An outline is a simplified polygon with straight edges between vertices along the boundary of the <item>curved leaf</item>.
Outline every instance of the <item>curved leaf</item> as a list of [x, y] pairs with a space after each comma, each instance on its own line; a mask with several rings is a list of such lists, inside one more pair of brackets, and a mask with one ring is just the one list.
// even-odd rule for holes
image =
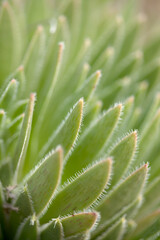
[[82, 174], [66, 186], [60, 191], [58, 193], [52, 201], [52, 202], [49, 207], [47, 212], [42, 217], [41, 222], [46, 223], [44, 222], [48, 222], [52, 217], [56, 218], [70, 213], [72, 214], [77, 211], [82, 210], [90, 206], [99, 196], [104, 189], [109, 179], [111, 171], [111, 159], [107, 159], [96, 164], [92, 167], [88, 169]]
[[83, 113], [83, 99], [80, 99], [75, 105], [73, 108], [62, 123], [55, 133], [51, 136], [49, 140], [44, 146], [41, 152], [40, 151], [40, 156], [42, 156], [48, 151], [52, 148], [52, 149], [56, 147], [57, 145], [61, 145], [63, 148], [64, 153], [64, 157], [67, 155], [72, 148], [77, 138], [78, 133], [81, 125]]
[[34, 220], [35, 216], [31, 217], [29, 217], [26, 219], [25, 220], [19, 227], [16, 234], [15, 239], [16, 240], [28, 240], [28, 239], [32, 240], [36, 240], [38, 236], [37, 221], [35, 218]]
[[[79, 141], [79, 143], [70, 157], [67, 162], [64, 170], [63, 181], [64, 181], [71, 176], [76, 172], [81, 170], [91, 163], [95, 160], [96, 160], [97, 155], [103, 147], [110, 136], [114, 130], [118, 122], [120, 116], [122, 105], [120, 104], [112, 108], [108, 111], [100, 118], [84, 133]], [[83, 160], [82, 158], [83, 155]]]
[[64, 239], [63, 234], [64, 236], [63, 232], [63, 228], [61, 223], [62, 222], [53, 220], [49, 223], [45, 225], [40, 234], [40, 239], [43, 240], [62, 240]]
[[114, 174], [112, 178], [112, 186], [116, 184], [127, 169], [132, 160], [133, 157], [136, 149], [137, 137], [137, 132], [135, 131], [133, 132], [122, 139], [112, 150], [108, 155], [113, 157], [114, 161]]
[[107, 196], [102, 200], [97, 208], [98, 212], [99, 210], [101, 214], [101, 223], [103, 223], [109, 221], [117, 215], [119, 211], [120, 211], [131, 202], [138, 197], [142, 190], [146, 181], [148, 169], [148, 165], [146, 164], [134, 172], [120, 184]]
[[33, 113], [35, 100], [35, 95], [33, 92], [30, 96], [30, 99], [28, 104], [26, 110], [24, 118], [23, 123], [20, 134], [18, 142], [17, 147], [13, 161], [13, 168], [15, 171], [14, 181], [16, 182], [21, 180], [22, 176], [22, 172], [24, 164], [24, 162], [26, 154], [29, 141], [31, 129]]
[[123, 239], [123, 236], [125, 232], [126, 226], [126, 220], [125, 218], [121, 218], [121, 219], [105, 232], [99, 237], [98, 236], [97, 240], [119, 240]]
[[61, 177], [62, 167], [62, 151], [61, 147], [58, 147], [56, 151], [48, 155], [35, 169], [35, 170], [29, 177], [25, 182], [28, 188], [29, 193], [33, 202], [34, 209], [37, 214], [38, 214], [46, 207], [50, 200], [55, 190], [59, 183]]
[[88, 231], [92, 228], [96, 221], [98, 216], [98, 214], [94, 212], [89, 212], [87, 213], [83, 212], [85, 213], [81, 213], [69, 216], [61, 219], [61, 221], [63, 228], [64, 232], [64, 236], [67, 237], [74, 235], [81, 234], [79, 233], [84, 233]]

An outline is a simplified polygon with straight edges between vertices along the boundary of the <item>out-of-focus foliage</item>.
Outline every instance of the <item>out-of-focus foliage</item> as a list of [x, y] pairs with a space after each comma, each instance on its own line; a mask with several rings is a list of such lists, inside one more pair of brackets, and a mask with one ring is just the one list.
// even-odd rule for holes
[[[66, 239], [83, 240], [89, 239], [94, 240], [136, 240], [140, 239], [151, 240], [158, 239], [160, 232], [160, 94], [160, 35], [156, 24], [148, 24], [146, 15], [138, 11], [137, 1], [127, 1], [119, 7], [116, 1], [98, 0], [62, 0], [9, 0], [0, 2], [0, 151], [0, 240], [22, 240], [33, 239], [62, 240]], [[148, 180], [148, 169], [150, 175]]]

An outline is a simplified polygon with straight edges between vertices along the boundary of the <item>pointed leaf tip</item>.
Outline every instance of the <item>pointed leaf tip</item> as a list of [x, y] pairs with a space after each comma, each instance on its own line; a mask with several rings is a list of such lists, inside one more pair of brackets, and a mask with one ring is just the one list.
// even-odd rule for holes
[[144, 187], [147, 178], [148, 166], [149, 165], [145, 164], [143, 166], [138, 169], [129, 176], [112, 191], [104, 198], [102, 200], [97, 208], [97, 211], [100, 211], [101, 215], [101, 222], [109, 222], [114, 216], [118, 216], [118, 214], [124, 214], [122, 210], [124, 208], [136, 199], [142, 191]]
[[55, 152], [52, 152], [48, 155], [46, 157], [41, 163], [37, 165], [34, 172], [29, 177], [26, 181], [31, 198], [32, 199], [34, 208], [36, 213], [39, 214], [46, 207], [50, 200], [55, 190], [59, 183], [61, 177], [62, 167], [63, 149], [59, 146], [56, 150]]
[[111, 166], [112, 162], [110, 158], [108, 159], [107, 159], [97, 163], [90, 168], [85, 171], [78, 177], [74, 180], [62, 188], [55, 197], [49, 207], [46, 213], [42, 217], [41, 222], [43, 223], [47, 222], [54, 217], [62, 216], [68, 214], [72, 214], [77, 211], [81, 211], [81, 210], [85, 209], [95, 202], [106, 186], [109, 180], [111, 172]]
[[43, 240], [64, 240], [64, 238], [63, 227], [59, 219], [55, 219], [57, 220], [53, 220], [46, 225], [45, 226], [43, 229], [40, 234], [40, 239]]
[[[89, 128], [82, 134], [80, 139], [74, 151], [68, 160], [65, 167], [62, 182], [66, 181], [69, 177], [73, 176], [77, 171], [81, 171], [84, 167], [85, 168], [96, 160], [98, 155], [105, 145], [107, 141], [114, 131], [115, 127], [116, 127], [119, 120], [120, 115], [122, 106], [122, 104], [120, 104], [112, 108], [107, 111], [89, 126]], [[82, 157], [80, 156], [83, 156], [83, 160], [82, 162]]]
[[64, 153], [64, 157], [71, 151], [77, 138], [81, 125], [83, 113], [83, 109], [84, 101], [82, 97], [74, 106], [68, 114], [64, 120], [60, 125], [60, 127], [58, 127], [57, 131], [52, 134], [48, 142], [45, 144], [40, 153], [40, 157], [43, 157], [46, 152], [47, 152], [54, 148], [58, 145], [61, 145], [63, 148]]
[[25, 115], [24, 117], [18, 142], [17, 147], [13, 161], [13, 167], [15, 171], [15, 174], [14, 179], [15, 183], [19, 182], [22, 178], [23, 168], [27, 150], [30, 137], [31, 128], [32, 124], [33, 113], [34, 109], [35, 99], [36, 94], [31, 92], [30, 97], [28, 104], [26, 108]]
[[115, 145], [109, 154], [109, 155], [113, 157], [114, 161], [114, 174], [112, 180], [112, 186], [115, 185], [127, 170], [134, 156], [136, 150], [137, 142], [137, 131], [134, 131], [126, 136], [118, 142], [119, 143]]
[[85, 213], [86, 212], [82, 213], [81, 213], [69, 216], [61, 219], [62, 227], [63, 225], [64, 233], [65, 237], [68, 237], [82, 233], [84, 233], [90, 230], [94, 225], [99, 215], [95, 212], [91, 212]]

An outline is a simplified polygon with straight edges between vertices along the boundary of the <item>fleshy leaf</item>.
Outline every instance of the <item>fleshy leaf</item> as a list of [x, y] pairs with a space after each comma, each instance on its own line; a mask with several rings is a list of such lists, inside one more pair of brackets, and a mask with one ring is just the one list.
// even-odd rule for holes
[[160, 209], [159, 209], [154, 212], [153, 212], [149, 215], [137, 222], [137, 227], [134, 232], [133, 234], [133, 238], [136, 240], [143, 239], [141, 238], [146, 239], [150, 237], [154, 234], [155, 234], [160, 231], [159, 227], [160, 225]]
[[157, 177], [149, 186], [144, 194], [144, 202], [137, 216], [137, 219], [144, 217], [149, 214], [157, 208], [159, 204], [160, 200], [160, 177]]
[[[36, 30], [34, 35], [33, 36], [31, 41], [30, 44], [26, 50], [26, 53], [22, 62], [23, 67], [24, 65], [24, 70], [27, 81], [27, 89], [25, 89], [25, 95], [26, 95], [32, 91], [37, 91], [37, 90], [39, 86], [39, 80], [42, 72], [44, 59], [45, 59], [44, 55], [45, 51], [45, 47], [44, 47], [46, 43], [45, 40], [45, 35], [44, 31], [43, 26], [39, 25]], [[24, 86], [25, 88], [25, 82], [23, 82], [21, 81], [22, 86], [22, 90]], [[34, 63], [34, 67], [33, 69], [33, 65]]]
[[86, 102], [91, 96], [96, 88], [101, 76], [101, 72], [99, 71], [97, 71], [97, 72], [90, 76], [88, 80], [85, 82], [84, 83], [80, 89], [76, 92], [75, 97], [76, 95], [82, 97], [83, 95]]
[[[157, 142], [157, 140], [159, 136], [160, 118], [160, 109], [159, 109], [156, 114], [153, 118], [152, 121], [151, 120], [146, 128], [145, 128], [143, 133], [142, 134], [141, 140], [139, 146], [139, 154], [136, 163], [140, 163], [139, 162], [149, 158]], [[152, 142], [151, 140], [152, 138]]]
[[88, 240], [90, 236], [90, 233], [85, 233], [87, 234], [78, 234], [78, 235], [66, 238], [66, 240]]
[[21, 130], [17, 147], [13, 161], [13, 167], [14, 171], [16, 168], [14, 180], [16, 182], [22, 179], [22, 172], [24, 164], [24, 162], [28, 145], [30, 136], [32, 121], [34, 107], [35, 99], [35, 95], [33, 92], [30, 96], [30, 100], [27, 106], [23, 123]]
[[91, 229], [95, 223], [98, 216], [98, 214], [93, 212], [85, 213], [86, 212], [82, 213], [81, 213], [69, 216], [61, 219], [61, 221], [63, 228], [64, 232], [64, 236], [67, 237], [74, 235], [81, 234], [79, 233], [84, 233]]
[[[91, 163], [95, 160], [97, 155], [103, 147], [106, 142], [114, 130], [118, 122], [122, 106], [121, 103], [108, 111], [89, 128], [86, 133], [84, 133], [79, 141], [79, 143], [70, 157], [67, 162], [64, 170], [63, 181], [66, 180], [76, 172], [81, 170]], [[83, 155], [83, 160], [82, 158]]]
[[16, 97], [18, 85], [18, 82], [14, 79], [12, 79], [8, 84], [1, 95], [0, 100], [0, 106], [5, 109], [11, 108], [11, 106]]
[[4, 238], [5, 236], [5, 218], [3, 206], [4, 202], [4, 197], [3, 188], [1, 182], [0, 183], [0, 227]]
[[9, 232], [10, 236], [14, 236], [16, 231], [16, 230], [19, 226], [24, 220], [26, 218], [29, 216], [34, 214], [34, 210], [32, 201], [29, 194], [28, 189], [27, 187], [24, 187], [22, 191], [19, 195], [17, 199], [15, 201], [14, 205], [14, 209], [18, 209], [17, 210], [13, 210], [10, 215], [9, 224], [10, 231]]
[[11, 166], [10, 161], [6, 161], [2, 163], [0, 167], [0, 179], [3, 185], [4, 186], [8, 186], [10, 183], [11, 178], [12, 174]]
[[62, 240], [64, 239], [63, 234], [64, 236], [63, 232], [63, 228], [61, 223], [62, 222], [53, 220], [47, 224], [46, 225], [41, 232], [40, 237], [41, 240]]
[[97, 209], [101, 214], [101, 223], [103, 223], [109, 221], [117, 215], [122, 209], [139, 196], [144, 186], [146, 180], [148, 168], [148, 167], [147, 163], [140, 168], [134, 172], [127, 178], [121, 183], [107, 196], [102, 200], [97, 208]]
[[49, 150], [54, 148], [58, 145], [61, 145], [63, 148], [64, 154], [64, 158], [72, 148], [77, 137], [80, 127], [82, 119], [83, 111], [83, 99], [80, 99], [76, 104], [71, 111], [67, 116], [58, 129], [51, 137], [47, 143], [48, 144], [45, 144], [41, 152], [40, 151], [40, 156], [42, 156]]
[[125, 232], [126, 224], [126, 220], [124, 217], [122, 218], [116, 223], [99, 237], [98, 236], [97, 240], [119, 240], [123, 239], [123, 236]]
[[0, 81], [5, 80], [5, 79], [14, 69], [17, 65], [18, 64], [21, 52], [21, 39], [19, 26], [16, 17], [12, 8], [9, 2], [5, 1], [2, 5], [0, 13], [0, 37], [1, 35], [0, 42], [0, 71], [1, 75], [0, 77]]
[[132, 160], [133, 157], [136, 149], [137, 137], [137, 132], [135, 131], [133, 132], [122, 139], [113, 149], [108, 155], [113, 157], [114, 161], [114, 174], [112, 180], [112, 186], [115, 185], [127, 169], [127, 168]]
[[16, 234], [15, 239], [16, 240], [29, 240], [27, 239], [33, 240], [37, 239], [38, 234], [37, 225], [37, 219], [36, 221], [34, 214], [32, 217], [28, 217], [19, 227]]
[[53, 200], [49, 207], [47, 212], [42, 217], [41, 221], [44, 223], [51, 219], [51, 218], [56, 217], [62, 216], [70, 213], [72, 214], [77, 211], [85, 209], [91, 205], [99, 196], [104, 189], [109, 179], [111, 171], [111, 159], [107, 159], [100, 162], [96, 164], [92, 167], [88, 169], [82, 174], [73, 181], [66, 186], [60, 191], [58, 193]]
[[36, 213], [39, 214], [46, 206], [49, 202], [60, 180], [62, 168], [62, 151], [61, 147], [58, 147], [56, 151], [48, 155], [35, 169], [35, 170], [29, 177], [25, 182], [28, 188], [29, 193], [33, 202], [33, 205]]

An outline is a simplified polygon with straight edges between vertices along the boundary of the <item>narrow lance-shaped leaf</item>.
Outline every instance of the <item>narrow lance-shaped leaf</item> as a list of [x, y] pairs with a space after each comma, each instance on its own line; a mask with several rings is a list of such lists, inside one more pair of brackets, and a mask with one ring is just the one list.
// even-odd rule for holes
[[60, 191], [58, 193], [52, 201], [52, 202], [49, 207], [47, 212], [42, 217], [41, 222], [46, 223], [44, 222], [48, 222], [51, 218], [61, 216], [81, 210], [85, 209], [91, 205], [99, 196], [104, 189], [109, 179], [111, 171], [111, 159], [106, 159], [96, 164], [92, 167], [87, 170], [73, 181], [66, 186]]
[[77, 138], [79, 130], [81, 125], [83, 113], [83, 99], [80, 99], [73, 108], [62, 123], [55, 133], [50, 137], [49, 141], [45, 144], [40, 153], [40, 157], [42, 156], [48, 151], [52, 148], [52, 149], [56, 147], [57, 145], [61, 145], [63, 148], [64, 153], [64, 157], [67, 155], [72, 148]]
[[18, 25], [16, 17], [12, 8], [9, 2], [8, 1], [4, 1], [1, 8], [0, 15], [0, 37], [1, 35], [0, 42], [0, 71], [1, 75], [0, 77], [0, 81], [5, 80], [5, 79], [14, 69], [17, 65], [18, 64], [21, 52], [21, 39], [19, 25]]
[[126, 206], [131, 202], [138, 197], [142, 190], [144, 186], [146, 180], [148, 168], [148, 167], [147, 163], [140, 168], [134, 172], [120, 184], [107, 196], [102, 200], [97, 208], [98, 212], [99, 210], [101, 214], [101, 223], [104, 223], [111, 220], [113, 218]]
[[128, 209], [126, 209], [125, 213], [127, 217], [127, 219], [130, 219], [135, 217], [138, 212], [139, 214], [139, 208], [142, 206], [143, 202], [143, 198], [141, 194], [140, 194], [136, 200], [134, 200]]
[[112, 150], [108, 155], [113, 157], [114, 161], [114, 174], [112, 178], [112, 186], [115, 185], [127, 169], [132, 160], [133, 157], [136, 149], [137, 137], [137, 132], [135, 131], [133, 132], [122, 139]]
[[32, 217], [28, 217], [19, 227], [16, 234], [15, 239], [16, 240], [28, 240], [28, 239], [32, 240], [36, 240], [38, 235], [37, 222], [36, 217], [33, 215]]
[[3, 91], [0, 98], [0, 106], [4, 108], [4, 109], [8, 109], [8, 107], [10, 107], [13, 103], [13, 101], [16, 97], [18, 85], [18, 82], [14, 79], [12, 79], [8, 84], [4, 90]]
[[65, 240], [88, 240], [90, 237], [90, 233], [85, 233], [87, 234], [79, 234], [75, 236], [69, 237]]
[[8, 161], [4, 161], [0, 166], [0, 179], [3, 185], [4, 186], [8, 186], [11, 182], [12, 171], [11, 167], [10, 158]]
[[122, 218], [110, 228], [100, 236], [96, 239], [99, 240], [122, 240], [126, 229], [126, 220], [124, 217]]
[[132, 96], [128, 98], [124, 103], [123, 115], [122, 116], [123, 120], [122, 120], [120, 125], [122, 126], [120, 127], [124, 127], [122, 128], [128, 131], [129, 127], [128, 129], [128, 123], [130, 120], [131, 116], [133, 112], [134, 102], [134, 97]]
[[108, 231], [108, 230], [111, 226], [115, 224], [116, 220], [117, 221], [124, 216], [128, 217], [127, 218], [127, 220], [131, 219], [133, 215], [135, 218], [135, 215], [139, 209], [142, 203], [142, 197], [141, 195], [136, 198], [136, 199], [132, 201], [128, 204], [126, 206], [122, 207], [122, 209], [110, 219], [108, 221], [100, 223], [92, 234], [93, 238], [95, 239], [99, 236], [103, 234], [103, 232]]
[[142, 219], [140, 218], [144, 217], [149, 214], [157, 208], [159, 204], [160, 200], [160, 177], [157, 177], [148, 187], [145, 193], [144, 194], [144, 201], [142, 206], [140, 210], [139, 209], [139, 213], [136, 218], [137, 219]]
[[82, 233], [84, 233], [90, 230], [94, 225], [98, 217], [98, 213], [92, 212], [84, 213], [86, 212], [82, 213], [81, 213], [69, 216], [61, 219], [62, 227], [63, 225], [64, 235], [66, 237], [68, 237]]
[[136, 164], [140, 163], [141, 162], [145, 159], [149, 160], [147, 159], [150, 157], [152, 150], [153, 152], [154, 146], [155, 146], [157, 142], [157, 138], [159, 137], [160, 123], [160, 109], [159, 109], [156, 114], [153, 118], [152, 121], [150, 121], [148, 126], [146, 128], [142, 134], [142, 135], [139, 147], [139, 154], [137, 159], [136, 160]]
[[[114, 130], [118, 122], [120, 115], [122, 106], [123, 105], [119, 104], [102, 115], [102, 117], [100, 118], [82, 135], [78, 145], [68, 160], [64, 170], [63, 181], [64, 181], [71, 176], [76, 172], [81, 170], [91, 163], [95, 160], [97, 155], [103, 147], [106, 142]], [[83, 155], [83, 160], [82, 158]]]
[[17, 229], [24, 220], [26, 218], [29, 216], [33, 215], [34, 213], [33, 203], [29, 194], [28, 190], [29, 189], [25, 186], [21, 191], [18, 197], [15, 201], [14, 206], [13, 206], [15, 210], [12, 210], [11, 215], [10, 213], [9, 224], [9, 229], [10, 229], [9, 233], [10, 237], [14, 236], [16, 232]]
[[100, 113], [102, 109], [102, 105], [103, 105], [101, 101], [97, 101], [89, 110], [90, 111], [87, 111], [84, 121], [84, 124], [86, 128], [90, 125], [93, 120], [94, 122], [94, 119], [96, 119]]
[[33, 113], [35, 100], [35, 94], [33, 93], [30, 95], [30, 99], [26, 109], [25, 115], [18, 142], [17, 147], [13, 161], [13, 167], [14, 171], [16, 168], [14, 179], [15, 182], [21, 180], [24, 163], [25, 158], [29, 141], [31, 129]]
[[62, 223], [61, 223], [59, 219], [55, 220], [53, 220], [47, 224], [43, 226], [42, 225], [42, 229], [40, 235], [40, 239], [43, 240], [64, 240], [64, 239], [63, 235], [64, 236]]
[[[24, 67], [24, 73], [23, 70], [18, 72], [21, 73], [20, 77], [22, 88], [23, 90], [25, 87], [25, 95], [32, 91], [37, 91], [40, 81], [39, 81], [41, 73], [42, 73], [43, 65], [42, 67], [45, 57], [44, 58], [45, 48], [45, 33], [43, 27], [44, 26], [39, 25], [36, 30], [33, 36], [29, 46], [26, 51], [26, 53], [22, 62], [23, 69]], [[25, 77], [26, 75], [27, 83], [27, 89], [25, 86]], [[33, 66], [34, 64], [34, 68]], [[24, 74], [25, 72], [25, 76]]]
[[[149, 215], [137, 222], [137, 227], [131, 236], [132, 237], [136, 240], [142, 239], [147, 239], [153, 235], [160, 232], [160, 227], [159, 229], [160, 223], [160, 209], [157, 210], [153, 212]], [[156, 237], [155, 239], [157, 239]]]
[[[63, 104], [61, 104], [61, 105], [58, 109], [56, 116], [54, 116], [54, 123], [55, 121], [57, 125], [59, 121], [59, 119], [64, 117], [64, 114], [66, 114], [66, 109], [67, 111], [70, 109], [67, 109], [72, 107], [74, 102], [79, 101], [77, 100], [83, 97], [85, 102], [86, 102], [90, 99], [94, 92], [96, 88], [99, 81], [101, 75], [100, 71], [98, 71], [95, 73], [86, 80], [81, 88], [77, 90], [74, 94], [70, 94], [70, 97], [67, 96], [67, 101], [63, 101]], [[59, 98], [58, 102], [59, 101], [62, 101], [61, 99], [61, 95], [64, 95], [66, 90], [67, 89], [63, 89], [63, 91], [58, 97], [57, 95], [57, 99]], [[70, 90], [70, 85], [68, 85], [69, 87]], [[57, 107], [56, 105], [55, 108]]]
[[0, 183], [0, 225], [1, 231], [3, 235], [4, 238], [6, 234], [5, 233], [5, 218], [3, 206], [4, 202], [4, 197], [3, 188], [1, 182]]
[[85, 101], [86, 101], [91, 97], [95, 90], [100, 80], [101, 75], [101, 71], [97, 70], [99, 71], [97, 71], [86, 80], [88, 81], [84, 82], [84, 83], [80, 89], [76, 91], [78, 92], [75, 93], [75, 96], [80, 96], [80, 97], [84, 96]]
[[137, 226], [136, 222], [133, 220], [129, 220], [127, 223], [127, 229], [126, 230], [124, 239], [127, 240], [128, 240], [128, 236], [129, 236], [133, 233]]
[[59, 183], [61, 177], [62, 165], [62, 151], [61, 147], [58, 147], [56, 151], [48, 155], [35, 169], [35, 170], [29, 177], [25, 182], [28, 188], [29, 193], [33, 202], [33, 205], [36, 213], [38, 214], [46, 207], [50, 200], [56, 188]]

